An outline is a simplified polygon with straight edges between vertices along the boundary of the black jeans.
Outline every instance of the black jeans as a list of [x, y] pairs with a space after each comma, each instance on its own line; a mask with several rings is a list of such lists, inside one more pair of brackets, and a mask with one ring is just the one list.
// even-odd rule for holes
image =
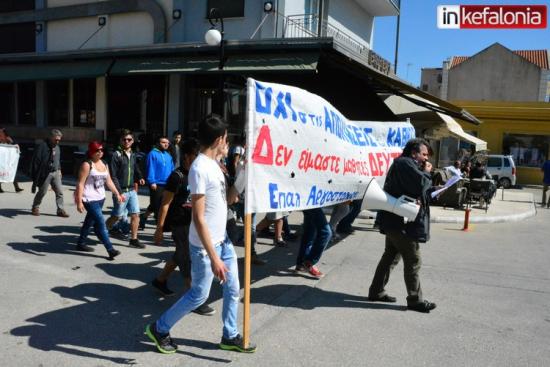
[[350, 210], [349, 214], [344, 217], [338, 224], [336, 228], [337, 232], [346, 232], [352, 229], [352, 225], [354, 221], [361, 211], [362, 198], [358, 200], [354, 200], [350, 206]]
[[175, 263], [177, 264], [181, 274], [182, 274], [185, 279], [191, 279], [191, 264], [189, 246], [189, 225], [179, 225], [172, 227], [172, 238], [174, 242], [175, 246], [175, 251], [172, 258]]
[[147, 210], [154, 213], [155, 220], [157, 220], [159, 210], [161, 205], [164, 188], [164, 186], [157, 185], [157, 186], [156, 190], [152, 190], [150, 187], [150, 203], [148, 207], [147, 206]]

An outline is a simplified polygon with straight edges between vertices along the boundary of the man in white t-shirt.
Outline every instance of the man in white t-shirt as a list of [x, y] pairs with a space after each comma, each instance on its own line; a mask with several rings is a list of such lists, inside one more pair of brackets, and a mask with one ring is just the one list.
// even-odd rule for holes
[[182, 297], [155, 322], [146, 326], [146, 333], [161, 353], [169, 354], [177, 352], [177, 346], [170, 337], [169, 331], [180, 319], [204, 303], [208, 298], [212, 282], [215, 276], [223, 287], [223, 331], [220, 349], [252, 353], [257, 348], [251, 343], [245, 349], [243, 340], [238, 331], [237, 322], [239, 295], [239, 282], [237, 257], [232, 244], [226, 234], [227, 206], [225, 178], [216, 160], [226, 146], [227, 126], [220, 117], [212, 115], [199, 125], [199, 141], [201, 145], [201, 152], [191, 166], [188, 177], [192, 201], [192, 221], [189, 234], [192, 286]]

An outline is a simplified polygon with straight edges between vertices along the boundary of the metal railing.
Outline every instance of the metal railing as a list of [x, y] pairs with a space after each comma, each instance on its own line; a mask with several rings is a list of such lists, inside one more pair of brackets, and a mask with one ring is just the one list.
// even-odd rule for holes
[[402, 1], [398, 0], [389, 0], [396, 8], [396, 9], [400, 10], [400, 2]]
[[337, 45], [352, 53], [357, 55], [372, 67], [385, 74], [389, 74], [392, 71], [391, 64], [386, 60], [367, 47], [364, 43], [320, 18], [315, 14], [303, 14], [284, 17], [284, 21], [282, 33], [282, 38], [300, 38], [323, 37], [331, 37]]

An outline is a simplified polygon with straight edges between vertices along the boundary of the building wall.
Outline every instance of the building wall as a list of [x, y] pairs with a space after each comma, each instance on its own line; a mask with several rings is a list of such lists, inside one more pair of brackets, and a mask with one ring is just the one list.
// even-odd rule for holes
[[328, 20], [328, 24], [360, 41], [364, 45], [369, 48], [372, 48], [373, 26], [374, 17], [369, 14], [354, 1], [352, 0], [343, 0], [339, 1], [329, 1]]
[[541, 75], [541, 69], [537, 66], [500, 45], [496, 44], [492, 46], [449, 70], [447, 100], [454, 100], [507, 101], [528, 102], [539, 101], [539, 95]]
[[[477, 126], [461, 122], [463, 129], [476, 132], [478, 137], [488, 142], [487, 143], [490, 154], [503, 154], [503, 139], [505, 134], [534, 135], [540, 135], [550, 137], [550, 106], [546, 103], [520, 103], [465, 101], [450, 101], [464, 108], [477, 117], [483, 122], [481, 125]], [[518, 184], [542, 184], [542, 173], [539, 168], [517, 166], [517, 180]], [[549, 157], [550, 152], [546, 152], [546, 157]]]
[[424, 91], [439, 97], [441, 94], [441, 90], [443, 74], [442, 68], [422, 68], [421, 73], [421, 84], [420, 88]]
[[[131, 13], [107, 15], [107, 24], [93, 36], [91, 35], [99, 29], [97, 17], [78, 18], [47, 22], [46, 45], [46, 51], [61, 51], [74, 50], [80, 48], [84, 49], [118, 47], [139, 46], [155, 43], [153, 21], [150, 15], [145, 12], [135, 12]], [[47, 7], [52, 8], [64, 6], [88, 4], [102, 1], [82, 0], [47, 0]], [[172, 18], [173, 0], [155, 0], [163, 8], [167, 21], [167, 27], [172, 26]], [[169, 28], [168, 37], [171, 30]], [[90, 40], [85, 42], [91, 36]]]
[[541, 74], [539, 92], [539, 101], [550, 102], [550, 70], [542, 70]]
[[[52, 21], [48, 23], [47, 42], [47, 50], [51, 52], [60, 51], [75, 50], [79, 48], [86, 49], [133, 46], [153, 44], [153, 23], [151, 17], [146, 12], [137, 12], [128, 14], [116, 14], [107, 16], [107, 22], [105, 26], [98, 31], [98, 17], [92, 17]], [[86, 41], [96, 30], [98, 32], [86, 42]], [[131, 36], [129, 36], [129, 30], [131, 30]]]

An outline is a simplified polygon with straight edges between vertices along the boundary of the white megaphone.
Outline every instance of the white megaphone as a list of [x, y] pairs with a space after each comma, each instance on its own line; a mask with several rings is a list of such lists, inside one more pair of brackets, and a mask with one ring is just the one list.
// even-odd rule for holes
[[396, 198], [383, 190], [379, 185], [374, 178], [369, 183], [366, 190], [362, 205], [362, 209], [371, 209], [384, 210], [409, 219], [411, 221], [415, 220], [420, 208], [415, 199], [404, 195], [398, 198]]

